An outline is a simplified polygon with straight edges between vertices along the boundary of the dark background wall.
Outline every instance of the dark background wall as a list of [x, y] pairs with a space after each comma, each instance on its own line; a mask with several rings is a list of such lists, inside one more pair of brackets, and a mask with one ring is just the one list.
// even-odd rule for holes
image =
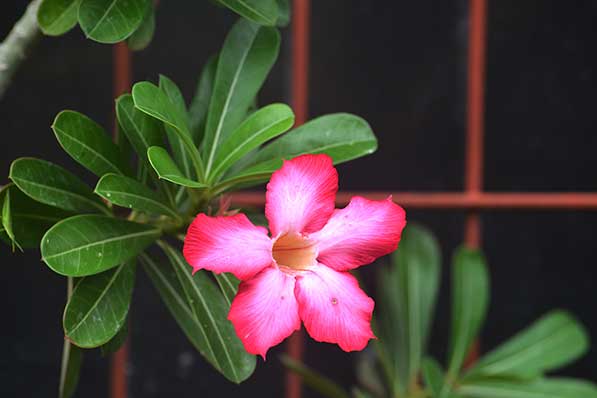
[[[380, 140], [378, 153], [339, 167], [341, 189], [456, 191], [463, 188], [463, 171], [468, 1], [375, 2], [329, 0], [312, 2], [310, 110], [312, 116], [339, 111], [353, 112], [367, 118]], [[593, 30], [597, 9], [595, 1], [578, 2], [489, 0], [485, 189], [495, 191], [597, 191], [596, 113], [593, 109], [597, 67]], [[597, 342], [597, 317], [594, 309], [597, 254], [595, 247], [597, 214], [584, 212], [496, 212], [483, 215], [484, 247], [491, 267], [492, 301], [482, 339], [484, 347], [492, 347], [555, 306], [569, 309], [584, 322]], [[61, 38], [43, 38], [0, 104], [3, 144], [0, 154], [0, 170], [7, 176], [10, 161], [19, 156], [38, 156], [72, 168], [75, 164], [60, 149], [49, 127], [57, 111], [76, 108], [111, 129], [113, 113], [111, 48], [85, 40], [78, 29]], [[0, 296], [6, 314], [1, 331], [3, 351], [0, 361], [0, 390], [3, 396], [48, 396], [56, 391], [62, 339], [61, 320], [66, 283], [39, 261], [39, 253], [13, 254], [4, 246], [0, 250], [3, 283]], [[147, 280], [140, 271], [133, 304], [130, 378], [132, 397], [180, 396], [282, 396], [284, 375], [277, 358], [280, 348], [271, 351], [265, 364], [260, 362], [254, 377], [241, 386], [230, 385], [200, 359], [179, 330]], [[235, 16], [206, 2], [163, 1], [158, 10], [156, 36], [150, 48], [134, 56], [134, 80], [156, 80], [159, 72], [173, 78], [190, 100], [201, 66], [219, 47]], [[462, 241], [463, 213], [407, 211], [409, 220], [426, 224], [438, 235], [448, 266], [451, 252]], [[352, 354], [344, 354], [337, 347], [308, 341], [305, 361], [346, 385], [353, 383]], [[108, 361], [98, 354], [86, 355], [78, 397], [107, 397]], [[281, 55], [259, 99], [262, 104], [288, 99], [289, 59], [289, 32], [284, 29]], [[432, 352], [444, 355], [449, 317], [449, 295], [444, 283], [432, 338]], [[597, 352], [594, 348], [581, 360], [562, 373], [596, 380]], [[4, 36], [24, 9], [25, 1], [5, 3], [0, 18], [0, 35]], [[373, 281], [376, 266], [369, 266], [364, 271], [366, 281]], [[83, 174], [91, 184], [93, 177]]]

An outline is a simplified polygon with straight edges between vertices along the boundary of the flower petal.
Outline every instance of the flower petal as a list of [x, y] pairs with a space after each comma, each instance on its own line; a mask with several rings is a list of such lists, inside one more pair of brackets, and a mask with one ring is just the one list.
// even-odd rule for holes
[[299, 313], [307, 331], [315, 341], [336, 343], [345, 351], [363, 350], [370, 339], [375, 337], [371, 329], [370, 323], [375, 302], [360, 289], [356, 278], [346, 272], [338, 272], [323, 265], [319, 264], [297, 277], [295, 292], [299, 305]]
[[269, 223], [271, 233], [274, 238], [285, 233], [311, 233], [317, 231], [323, 227], [333, 212], [336, 192], [338, 188], [338, 176], [330, 157], [326, 155], [302, 155], [291, 160], [285, 161], [281, 169], [274, 172], [267, 186], [265, 213]]
[[310, 237], [318, 242], [318, 261], [339, 271], [349, 270], [372, 262], [377, 258], [392, 252], [396, 249], [400, 240], [402, 231], [406, 224], [405, 213], [401, 207], [391, 201], [391, 197], [381, 201], [372, 201], [356, 195], [345, 208], [336, 210], [328, 222], [322, 229]]
[[254, 226], [244, 214], [239, 214], [232, 216], [226, 216], [210, 217], [204, 214], [199, 214], [191, 224], [188, 229], [183, 248], [183, 253], [187, 261], [195, 270], [206, 269], [217, 273], [230, 272], [242, 280], [250, 278], [272, 263], [272, 240], [268, 237], [266, 228]]
[[295, 278], [282, 272], [274, 267], [268, 267], [253, 278], [240, 284], [238, 293], [233, 302], [228, 317], [233, 324], [237, 334], [243, 343], [248, 353], [261, 355], [264, 360], [268, 349], [280, 343], [294, 331], [300, 329], [300, 319], [298, 315], [298, 305], [294, 295]]

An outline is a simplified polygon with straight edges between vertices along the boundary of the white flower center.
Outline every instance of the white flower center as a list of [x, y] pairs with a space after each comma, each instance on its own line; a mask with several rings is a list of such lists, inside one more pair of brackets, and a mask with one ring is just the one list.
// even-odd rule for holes
[[310, 266], [314, 264], [317, 256], [316, 243], [299, 234], [294, 233], [283, 235], [276, 239], [273, 245], [272, 254], [275, 261], [282, 269], [286, 268], [290, 271], [296, 271], [305, 270]]

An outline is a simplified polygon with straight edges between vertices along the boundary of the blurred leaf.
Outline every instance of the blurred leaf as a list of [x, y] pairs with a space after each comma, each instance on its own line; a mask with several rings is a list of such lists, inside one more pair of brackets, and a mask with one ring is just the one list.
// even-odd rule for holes
[[95, 189], [95, 192], [112, 203], [126, 208], [130, 208], [153, 214], [162, 214], [180, 220], [180, 217], [176, 211], [166, 204], [164, 199], [160, 197], [157, 193], [151, 190], [146, 186], [133, 179], [115, 174], [105, 174], [99, 181]]
[[342, 113], [327, 115], [312, 120], [305, 124], [285, 134], [260, 150], [250, 166], [236, 175], [228, 177], [226, 181], [222, 182], [221, 186], [228, 187], [243, 183], [249, 185], [267, 181], [273, 172], [281, 167], [283, 159], [289, 159], [304, 154], [312, 154], [325, 153], [332, 157], [334, 164], [342, 163], [374, 152], [377, 148], [377, 140], [370, 127], [365, 120], [357, 116]]
[[275, 25], [278, 17], [278, 8], [275, 0], [215, 0], [219, 3], [227, 7], [239, 15], [259, 24], [271, 26]]
[[160, 178], [171, 182], [178, 185], [194, 188], [204, 188], [206, 185], [185, 177], [167, 151], [163, 148], [156, 146], [149, 148], [148, 153], [149, 160], [153, 168]]
[[206, 117], [213, 89], [218, 58], [216, 54], [209, 58], [200, 75], [196, 91], [189, 108], [189, 119], [191, 134], [195, 143], [198, 145], [202, 140], [205, 129]]
[[366, 349], [358, 354], [356, 366], [356, 374], [357, 380], [361, 387], [362, 387], [369, 392], [373, 393], [377, 397], [384, 397], [389, 396], [385, 388], [376, 366], [377, 365], [375, 353], [376, 352]]
[[42, 32], [47, 35], [54, 36], [62, 35], [76, 26], [77, 22], [78, 12], [80, 0], [42, 0], [38, 10], [37, 17], [38, 24]]
[[321, 374], [313, 370], [301, 363], [286, 355], [282, 355], [280, 358], [281, 362], [288, 368], [300, 376], [304, 383], [323, 396], [330, 398], [349, 398], [349, 394], [344, 389], [328, 378]]
[[124, 40], [131, 35], [138, 29], [142, 22], [147, 10], [151, 5], [151, 0], [81, 0], [78, 15], [80, 25], [87, 38], [103, 43], [115, 43]]
[[522, 382], [494, 379], [479, 380], [468, 382], [460, 386], [458, 390], [464, 397], [481, 398], [597, 398], [597, 385], [587, 381], [564, 378], [550, 378], [527, 382]]
[[447, 390], [444, 391], [444, 372], [439, 363], [435, 359], [428, 357], [423, 360], [421, 364], [421, 368], [423, 379], [425, 382], [425, 384], [431, 392], [431, 396], [434, 398], [443, 398]]
[[171, 267], [158, 266], [149, 256], [145, 255], [141, 257], [146, 270], [162, 299], [181, 328], [198, 351], [219, 371], [229, 380], [238, 383], [244, 381], [253, 373], [256, 363], [255, 357], [247, 353], [235, 333], [231, 323], [226, 319], [228, 308], [223, 297], [217, 288], [203, 271], [192, 275], [192, 267], [187, 264], [181, 254], [166, 244], [162, 244], [162, 248], [168, 256]]
[[146, 13], [141, 24], [127, 40], [127, 44], [129, 48], [134, 51], [138, 51], [143, 49], [147, 47], [151, 42], [154, 34], [155, 28], [155, 12], [154, 8], [151, 4], [147, 9]]
[[140, 158], [149, 164], [147, 156], [147, 151], [149, 147], [163, 145], [163, 137], [161, 128], [161, 124], [158, 120], [135, 108], [132, 96], [129, 94], [123, 94], [116, 101], [116, 112], [119, 124]]
[[59, 142], [65, 151], [75, 160], [80, 164], [95, 174], [100, 177], [107, 173], [126, 174], [130, 174], [122, 160], [118, 146], [112, 142], [102, 127], [86, 116], [78, 112], [65, 110], [59, 113], [55, 118], [52, 128]]
[[214, 163], [214, 168], [212, 174], [213, 178], [217, 178], [230, 168], [230, 166], [252, 150], [264, 143], [288, 130], [294, 123], [294, 115], [290, 107], [284, 104], [271, 104], [257, 111], [250, 116], [239, 126], [231, 134], [216, 151], [216, 157]]
[[215, 279], [219, 287], [229, 308], [238, 290], [238, 287], [241, 281], [233, 275], [229, 273], [214, 274]]
[[291, 18], [290, 4], [290, 0], [277, 0], [278, 9], [278, 13], [277, 26], [283, 27], [287, 26], [290, 22]]
[[110, 214], [108, 210], [98, 197], [93, 194], [92, 190], [77, 177], [59, 166], [43, 160], [31, 158], [20, 158], [13, 161], [10, 168], [9, 177], [21, 191], [36, 201], [66, 210], [78, 212], [95, 212], [99, 211]]
[[64, 341], [62, 356], [59, 392], [59, 398], [69, 398], [73, 396], [76, 390], [78, 383], [81, 364], [82, 362], [83, 350], [72, 344], [66, 339]]
[[538, 320], [532, 325], [481, 358], [468, 373], [466, 377], [505, 375], [526, 378], [533, 378], [541, 375], [546, 372], [557, 369], [572, 362], [585, 353], [589, 347], [589, 338], [584, 328], [573, 316], [563, 311], [552, 311]]
[[139, 82], [134, 85], [132, 93], [134, 102], [136, 108], [162, 121], [173, 128], [184, 145], [189, 156], [195, 167], [195, 171], [199, 179], [203, 180], [204, 175], [201, 157], [190, 135], [187, 120], [187, 116], [181, 109], [171, 102], [170, 97], [156, 86], [149, 82]]
[[93, 348], [104, 344], [111, 340], [118, 332], [125, 322], [129, 309], [135, 277], [135, 262], [129, 262], [107, 271], [82, 278], [77, 284], [64, 312], [63, 325], [66, 337], [73, 343], [82, 348]]
[[207, 117], [203, 150], [207, 159], [206, 174], [210, 174], [215, 158], [216, 150], [241, 122], [245, 116], [248, 108], [262, 85], [278, 55], [280, 40], [279, 34], [275, 28], [261, 27], [247, 20], [240, 19], [228, 33], [219, 56], [213, 91]]
[[96, 215], [79, 215], [60, 221], [48, 230], [42, 240], [41, 247], [42, 258], [51, 269], [60, 274], [71, 276], [84, 276], [96, 274], [109, 269], [130, 260], [158, 238], [161, 233], [160, 229], [152, 226], [128, 221], [121, 219]]
[[122, 326], [118, 331], [117, 334], [106, 343], [101, 346], [101, 350], [102, 356], [107, 356], [111, 354], [115, 353], [120, 350], [127, 340], [128, 336], [129, 327], [128, 326], [128, 319], [125, 319]]
[[464, 361], [466, 355], [478, 333], [484, 321], [489, 300], [489, 286], [488, 273], [485, 258], [479, 250], [461, 248], [456, 251], [453, 259], [452, 278], [452, 325], [450, 339], [448, 377], [453, 378], [459, 371]]

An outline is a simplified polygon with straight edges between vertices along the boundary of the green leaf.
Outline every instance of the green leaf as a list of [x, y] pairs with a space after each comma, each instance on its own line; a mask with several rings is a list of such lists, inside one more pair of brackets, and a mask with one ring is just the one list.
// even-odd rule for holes
[[4, 194], [4, 199], [2, 207], [2, 226], [4, 229], [4, 231], [8, 236], [12, 244], [13, 252], [15, 249], [15, 245], [19, 247], [22, 251], [18, 241], [16, 240], [15, 235], [13, 231], [12, 220], [11, 208], [10, 189]]
[[278, 8], [275, 0], [215, 0], [219, 3], [227, 7], [239, 15], [259, 24], [271, 26], [275, 25], [278, 18]]
[[362, 387], [367, 391], [370, 392], [377, 397], [384, 397], [389, 396], [384, 385], [377, 366], [377, 358], [374, 351], [367, 349], [359, 353], [356, 365], [355, 371], [358, 383]]
[[250, 116], [238, 127], [234, 131], [216, 152], [216, 157], [212, 174], [212, 178], [217, 178], [230, 168], [233, 164], [245, 155], [262, 144], [288, 130], [294, 123], [294, 115], [290, 107], [284, 104], [272, 104], [257, 111]]
[[127, 174], [128, 170], [122, 160], [118, 146], [112, 142], [102, 127], [86, 116], [78, 112], [65, 110], [59, 113], [55, 118], [52, 128], [59, 142], [65, 151], [76, 161], [99, 177], [107, 173]]
[[214, 274], [215, 280], [219, 286], [228, 306], [230, 306], [238, 290], [238, 287], [241, 281], [233, 275], [229, 273]]
[[466, 377], [505, 375], [516, 377], [531, 378], [539, 376], [546, 372], [554, 370], [572, 362], [584, 354], [589, 349], [589, 340], [586, 330], [574, 317], [566, 312], [557, 310], [549, 313], [538, 320], [532, 325], [481, 358], [468, 373]]
[[156, 146], [149, 148], [148, 153], [149, 160], [153, 168], [160, 178], [171, 182], [178, 185], [194, 188], [204, 188], [206, 185], [185, 177], [167, 151], [163, 148]]
[[187, 117], [170, 99], [165, 92], [161, 90], [156, 86], [149, 82], [139, 82], [134, 85], [132, 93], [135, 107], [173, 127], [179, 138], [183, 143], [189, 156], [195, 167], [195, 171], [200, 180], [203, 180], [204, 174], [202, 161], [199, 152], [192, 139], [188, 128]]
[[42, 32], [47, 35], [54, 36], [62, 35], [72, 29], [77, 23], [78, 11], [80, 0], [42, 0], [38, 10], [37, 17], [38, 24]]
[[162, 214], [180, 220], [180, 217], [175, 210], [170, 207], [157, 193], [151, 190], [146, 186], [133, 179], [115, 174], [106, 174], [99, 181], [95, 189], [96, 193], [112, 203], [126, 208], [130, 208], [153, 214]]
[[261, 27], [247, 20], [240, 19], [233, 27], [227, 36], [219, 56], [214, 86], [207, 118], [203, 150], [207, 159], [206, 174], [210, 174], [217, 148], [241, 122], [277, 57], [279, 49], [280, 37], [278, 32], [275, 28]]
[[162, 299], [181, 328], [198, 351], [219, 371], [229, 380], [238, 383], [244, 381], [253, 373], [256, 362], [255, 357], [246, 353], [231, 324], [226, 318], [229, 308], [217, 288], [204, 272], [199, 272], [191, 276], [192, 268], [186, 263], [179, 252], [164, 244], [162, 247], [168, 256], [172, 267], [157, 266], [146, 254], [141, 257], [146, 270]]
[[59, 391], [59, 398], [69, 398], [73, 396], [76, 390], [78, 383], [83, 354], [83, 350], [72, 344], [65, 338], [63, 345]]
[[161, 230], [155, 227], [115, 218], [96, 215], [79, 215], [61, 221], [48, 230], [42, 240], [41, 247], [42, 258], [51, 269], [60, 274], [71, 276], [84, 276], [96, 274], [121, 264], [133, 258], [160, 236]]
[[458, 390], [464, 397], [479, 398], [588, 398], [597, 398], [597, 386], [593, 383], [581, 380], [565, 378], [550, 378], [527, 382], [521, 382], [495, 379], [479, 380], [461, 385]]
[[277, 26], [282, 27], [287, 26], [290, 22], [291, 18], [290, 1], [288, 0], [277, 0], [278, 9], [278, 13]]
[[330, 398], [349, 398], [348, 393], [344, 389], [328, 378], [321, 374], [313, 370], [301, 363], [286, 355], [282, 355], [280, 358], [281, 362], [289, 369], [299, 375], [302, 379], [304, 383], [323, 396]]
[[130, 49], [134, 51], [138, 51], [143, 49], [147, 47], [151, 42], [154, 34], [155, 28], [155, 11], [153, 6], [148, 7], [148, 8], [141, 24], [127, 40], [127, 45]]
[[123, 94], [116, 101], [116, 112], [119, 124], [122, 130], [130, 142], [140, 158], [149, 164], [147, 156], [147, 151], [149, 147], [163, 145], [163, 133], [160, 121], [135, 108], [132, 95], [128, 94]]
[[325, 153], [332, 157], [334, 164], [342, 163], [374, 152], [377, 148], [377, 140], [370, 127], [364, 119], [354, 115], [341, 113], [328, 115], [317, 118], [287, 133], [261, 149], [249, 167], [236, 175], [228, 177], [220, 186], [225, 189], [236, 184], [245, 183], [256, 184], [267, 180], [273, 172], [281, 167], [283, 159], [289, 159], [304, 154], [312, 154]]
[[[4, 189], [7, 193], [10, 189], [10, 213], [12, 233], [16, 242], [23, 248], [38, 248], [42, 237], [47, 230], [54, 224], [62, 219], [72, 215], [71, 213], [42, 204], [30, 198], [13, 185], [11, 184]], [[3, 215], [3, 224], [5, 219]]]
[[120, 350], [127, 340], [128, 336], [129, 329], [128, 324], [128, 317], [123, 323], [122, 327], [118, 330], [117, 334], [106, 343], [101, 346], [101, 350], [102, 356], [107, 356], [111, 354], [115, 353]]
[[426, 358], [421, 362], [421, 367], [422, 375], [426, 385], [431, 392], [431, 396], [435, 398], [441, 398], [445, 396], [443, 389], [444, 379], [444, 374], [443, 370], [440, 365], [435, 359], [431, 358]]
[[212, 94], [215, 77], [218, 58], [217, 55], [213, 55], [208, 60], [201, 73], [195, 94], [189, 108], [189, 121], [191, 134], [195, 143], [199, 144], [202, 140], [205, 128], [206, 118], [209, 105]]
[[87, 38], [103, 43], [115, 43], [124, 40], [135, 32], [141, 24], [148, 8], [151, 0], [81, 0], [78, 15], [80, 25]]
[[452, 378], [458, 373], [464, 361], [466, 355], [478, 333], [485, 318], [489, 300], [489, 286], [488, 273], [485, 259], [481, 251], [461, 248], [456, 251], [453, 259], [452, 280], [452, 323], [450, 339], [448, 376]]
[[83, 278], [78, 282], [65, 309], [63, 320], [63, 325], [66, 337], [77, 346], [84, 348], [93, 348], [105, 344], [115, 336], [124, 324], [129, 310], [135, 275], [135, 265], [133, 261], [110, 270]]
[[39, 159], [29, 158], [20, 158], [13, 161], [10, 168], [9, 177], [21, 191], [36, 201], [66, 210], [77, 212], [99, 212], [110, 213], [98, 197], [93, 194], [92, 190], [74, 175], [58, 165]]

